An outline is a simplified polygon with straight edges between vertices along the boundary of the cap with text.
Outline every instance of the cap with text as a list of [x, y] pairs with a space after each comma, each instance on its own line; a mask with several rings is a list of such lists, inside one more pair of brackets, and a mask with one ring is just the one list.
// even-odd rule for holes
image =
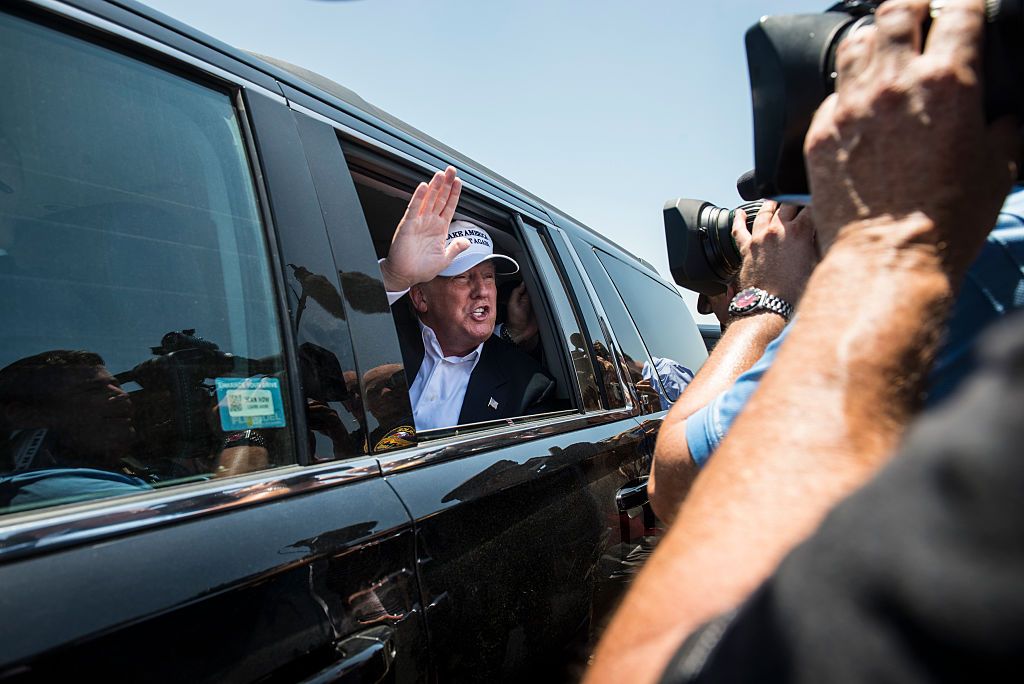
[[519, 264], [513, 259], [505, 255], [493, 253], [493, 242], [487, 231], [467, 221], [459, 220], [451, 223], [446, 240], [446, 245], [458, 238], [466, 238], [470, 244], [469, 248], [458, 255], [447, 268], [441, 271], [439, 275], [448, 277], [462, 274], [483, 262], [489, 260], [494, 260], [496, 272], [500, 274], [510, 275], [519, 272]]

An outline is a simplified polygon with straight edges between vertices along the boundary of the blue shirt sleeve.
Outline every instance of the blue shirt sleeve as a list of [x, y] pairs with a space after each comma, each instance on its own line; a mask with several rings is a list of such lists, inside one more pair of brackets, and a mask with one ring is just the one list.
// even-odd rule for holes
[[705, 406], [686, 419], [686, 434], [687, 444], [692, 458], [699, 467], [703, 467], [716, 449], [733, 423], [757, 388], [765, 372], [773, 362], [781, 345], [792, 325], [792, 320], [782, 331], [776, 339], [769, 343], [761, 357], [752, 367], [738, 377], [732, 387], [720, 394]]
[[999, 215], [997, 223], [968, 272], [952, 312], [936, 362], [929, 376], [927, 406], [934, 406], [949, 396], [974, 369], [977, 363], [974, 353], [976, 338], [994, 322], [1008, 313], [1024, 306], [1024, 205], [1024, 190], [1018, 188], [1008, 196]]

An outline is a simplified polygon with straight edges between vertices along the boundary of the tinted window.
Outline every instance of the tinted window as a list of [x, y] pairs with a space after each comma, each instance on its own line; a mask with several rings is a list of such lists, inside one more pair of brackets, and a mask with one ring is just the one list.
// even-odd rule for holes
[[[598, 255], [643, 339], [650, 356], [641, 371], [644, 379], [649, 379], [658, 391], [663, 410], [677, 399], [707, 356], [703, 341], [679, 293], [633, 267], [599, 250]], [[657, 387], [659, 378], [661, 387]]]
[[[576, 253], [569, 244], [567, 236], [561, 231], [557, 231], [552, 234], [552, 246], [561, 258], [570, 286], [570, 293], [575, 295], [575, 300], [583, 316], [588, 333], [586, 343], [590, 349], [596, 376], [602, 385], [606, 403], [608, 408], [623, 408], [626, 402], [621, 381], [609, 354], [610, 339], [608, 335], [607, 326], [600, 321], [588, 287], [583, 281], [580, 271], [584, 267], [573, 257]], [[594, 298], [598, 296], [595, 291]]]
[[0, 92], [5, 93], [0, 115], [0, 384], [0, 511], [144, 491], [168, 484], [232, 474], [292, 462], [294, 452], [287, 427], [287, 386], [266, 249], [245, 148], [231, 97], [105, 49], [10, 16], [0, 15]]
[[612, 330], [618, 348], [608, 349], [597, 341], [594, 345], [595, 356], [606, 369], [604, 374], [611, 384], [613, 372], [631, 387], [642, 413], [653, 413], [661, 410], [659, 396], [648, 376], [646, 380], [643, 375], [644, 368], [650, 368], [647, 351], [608, 274], [598, 259], [596, 249], [574, 236], [571, 241], [593, 285]]
[[549, 249], [549, 243], [535, 227], [523, 224], [524, 236], [532, 249], [535, 262], [547, 285], [548, 292], [560, 319], [560, 330], [556, 332], [570, 355], [574, 375], [580, 388], [584, 408], [588, 410], [596, 410], [601, 408], [601, 399], [593, 364], [588, 353], [586, 340], [566, 293], [566, 287], [556, 267]]

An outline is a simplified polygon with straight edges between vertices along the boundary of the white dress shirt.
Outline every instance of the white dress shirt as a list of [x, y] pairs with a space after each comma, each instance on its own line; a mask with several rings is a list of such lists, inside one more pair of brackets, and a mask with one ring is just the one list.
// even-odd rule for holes
[[433, 330], [420, 322], [424, 351], [424, 358], [416, 377], [409, 390], [416, 430], [426, 430], [457, 425], [469, 380], [482, 352], [483, 342], [466, 356], [444, 356]]

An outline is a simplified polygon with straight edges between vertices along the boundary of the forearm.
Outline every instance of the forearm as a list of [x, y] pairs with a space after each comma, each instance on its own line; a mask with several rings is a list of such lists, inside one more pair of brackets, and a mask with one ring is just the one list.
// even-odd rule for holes
[[780, 334], [786, 323], [780, 316], [771, 313], [738, 319], [731, 323], [708, 358], [667, 415], [659, 431], [648, 489], [653, 508], [662, 521], [670, 523], [674, 520], [678, 506], [685, 497], [697, 473], [697, 466], [691, 457], [686, 438], [686, 420], [727, 389], [762, 356], [768, 344]]
[[924, 249], [907, 248], [917, 230], [913, 225], [880, 226], [872, 241], [836, 245], [814, 275], [803, 300], [799, 318], [772, 368], [680, 509], [679, 516], [630, 592], [601, 643], [590, 681], [654, 681], [682, 639], [706, 620], [737, 605], [772, 571], [782, 557], [816, 527], [826, 512], [841, 498], [872, 476], [892, 452], [917, 404], [921, 383], [930, 363], [943, 318], [953, 294], [952, 279], [939, 267], [938, 257]]

